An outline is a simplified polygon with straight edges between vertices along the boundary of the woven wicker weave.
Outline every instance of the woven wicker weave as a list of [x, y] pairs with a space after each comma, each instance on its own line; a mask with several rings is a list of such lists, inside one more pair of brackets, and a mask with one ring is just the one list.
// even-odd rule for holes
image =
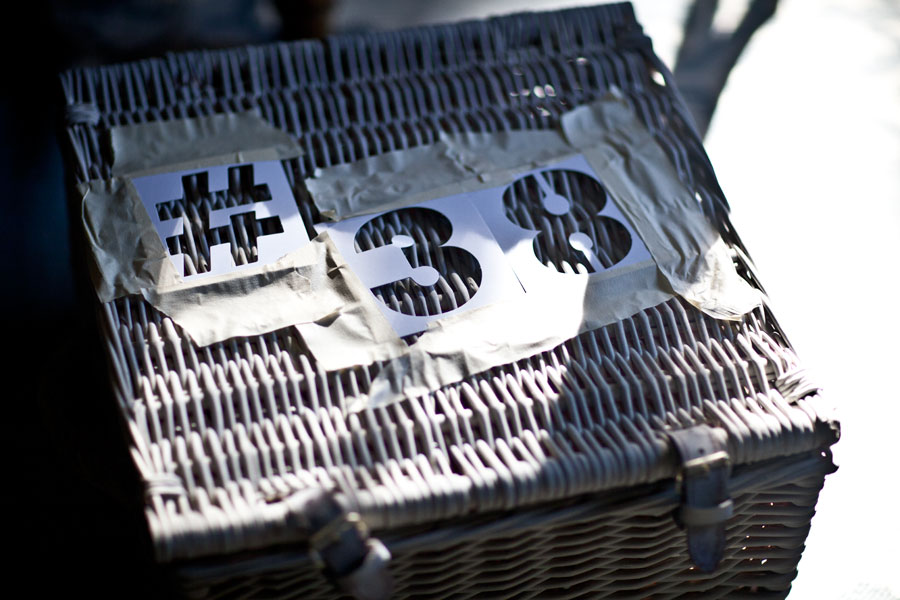
[[[836, 440], [836, 424], [828, 418], [817, 388], [811, 384], [766, 306], [736, 322], [717, 322], [681, 300], [671, 300], [614, 325], [583, 334], [547, 352], [481, 374], [425, 397], [357, 414], [344, 410], [352, 399], [365, 394], [380, 365], [329, 374], [322, 371], [292, 328], [199, 348], [171, 321], [139, 297], [125, 297], [101, 306], [114, 390], [130, 428], [133, 457], [146, 485], [146, 515], [159, 562], [177, 564], [195, 597], [326, 597], [333, 593], [307, 558], [300, 534], [284, 525], [289, 494], [314, 485], [336, 486], [391, 550], [397, 597], [472, 597], [489, 594], [513, 597], [781, 597], [789, 591], [823, 477], [833, 469], [827, 449]], [[653, 78], [659, 65], [627, 4], [434, 27], [223, 51], [187, 53], [122, 65], [74, 70], [63, 74], [71, 183], [110, 177], [110, 157], [102, 138], [110, 126], [260, 108], [267, 121], [299, 138], [307, 154], [283, 163], [310, 235], [319, 218], [301, 182], [316, 169], [433, 142], [440, 132], [554, 128], [561, 113], [619, 87], [729, 244], [739, 273], [758, 287], [746, 252], [728, 222], [727, 207], [704, 151], [671, 87]], [[726, 557], [715, 574], [698, 573], [687, 558], [682, 534], [671, 516], [678, 499], [672, 484], [679, 467], [664, 431], [702, 422], [727, 430], [736, 515], [729, 521]], [[202, 223], [210, 208], [244, 202], [250, 192], [236, 172], [231, 191], [212, 197], [200, 189], [163, 210], [187, 216], [182, 244], [188, 274], [208, 269], [209, 245], [231, 238], [237, 265], [253, 262], [261, 223], [235, 221], [224, 231], [206, 232]], [[428, 290], [385, 285], [377, 294], [404, 313], [429, 314], [450, 310], [477, 288], [478, 276], [465, 261], [431, 246], [420, 260], [448, 262], [450, 275]], [[557, 241], [575, 226], [542, 229], [538, 256], [562, 271], [591, 269]], [[375, 247], [399, 231], [425, 239], [442, 225], [410, 212], [402, 223], [374, 222], [365, 243]], [[509, 217], [525, 223], [534, 192], [526, 185], [511, 190]], [[620, 232], [599, 226], [590, 230], [594, 244], [615, 262]], [[591, 198], [603, 193], [562, 172], [552, 184]]]

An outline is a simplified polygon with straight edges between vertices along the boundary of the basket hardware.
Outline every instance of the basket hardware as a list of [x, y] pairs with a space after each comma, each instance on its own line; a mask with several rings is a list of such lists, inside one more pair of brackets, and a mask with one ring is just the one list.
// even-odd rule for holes
[[667, 432], [681, 463], [675, 487], [681, 496], [681, 504], [675, 512], [674, 517], [679, 526], [685, 529], [689, 556], [696, 567], [705, 572], [714, 572], [723, 556], [726, 543], [725, 526], [733, 514], [733, 503], [729, 494], [728, 485], [731, 469], [731, 463], [725, 442], [727, 438], [724, 431], [703, 424], [687, 429]]
[[391, 557], [390, 553], [380, 541], [370, 537], [368, 528], [358, 513], [346, 510], [331, 493], [320, 490], [309, 494], [294, 506], [293, 514], [308, 534], [308, 551], [315, 564], [332, 583], [342, 592], [360, 600], [382, 600], [390, 597], [393, 586], [387, 567]]

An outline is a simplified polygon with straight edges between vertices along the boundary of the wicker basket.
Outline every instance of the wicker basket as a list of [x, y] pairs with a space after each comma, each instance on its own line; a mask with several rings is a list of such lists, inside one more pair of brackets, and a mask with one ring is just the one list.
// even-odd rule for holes
[[[380, 364], [329, 373], [320, 368], [293, 328], [199, 347], [139, 295], [99, 304], [113, 387], [129, 429], [132, 455], [146, 486], [145, 512], [159, 563], [172, 565], [191, 598], [309, 598], [335, 595], [328, 578], [361, 597], [382, 595], [387, 552], [395, 597], [557, 597], [561, 598], [782, 597], [789, 592], [824, 476], [834, 470], [829, 450], [839, 431], [765, 303], [739, 321], [717, 321], [677, 297], [612, 325], [584, 333], [548, 351], [476, 375], [422, 397], [356, 414], [345, 409], [351, 399], [365, 394]], [[282, 162], [309, 234], [320, 218], [302, 183], [318, 169], [433, 141], [443, 132], [553, 128], [562, 113], [618, 88], [722, 233], [741, 277], [759, 287], [746, 252], [728, 220], [727, 203], [673, 84], [653, 79], [662, 70], [628, 3], [459, 24], [222, 51], [186, 53], [121, 65], [71, 70], [62, 77], [67, 106], [68, 175], [71, 186], [111, 176], [111, 157], [104, 135], [113, 126], [259, 109], [266, 121], [298, 138], [306, 154]], [[229, 228], [238, 264], [253, 259], [258, 232], [235, 220]], [[726, 459], [693, 470], [697, 439], [711, 440]], [[210, 259], [207, 246], [182, 251], [197, 270]], [[547, 261], [572, 260], [559, 254], [553, 231], [545, 232]], [[404, 303], [400, 289], [381, 289], [385, 302]], [[419, 236], [430, 224], [411, 220], [408, 232]], [[317, 482], [337, 492], [311, 497]], [[308, 509], [328, 516], [324, 525], [303, 512]], [[519, 94], [549, 85], [553, 94]], [[184, 225], [202, 235], [200, 218]]]

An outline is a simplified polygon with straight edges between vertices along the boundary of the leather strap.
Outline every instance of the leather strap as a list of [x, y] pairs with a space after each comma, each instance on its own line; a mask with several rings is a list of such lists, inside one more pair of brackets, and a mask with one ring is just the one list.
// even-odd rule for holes
[[358, 514], [346, 511], [333, 495], [323, 490], [314, 490], [296, 498], [291, 513], [297, 524], [308, 532], [310, 555], [329, 580], [342, 591], [360, 600], [383, 600], [390, 597], [393, 585], [387, 566], [391, 557], [386, 547], [379, 540], [369, 537], [368, 530]]
[[725, 431], [704, 425], [700, 425], [686, 429], [667, 432], [681, 460], [680, 485], [682, 504], [675, 516], [677, 523], [685, 528], [690, 559], [702, 572], [714, 572], [723, 556], [726, 543], [725, 523], [733, 515], [733, 503], [729, 496], [728, 485], [731, 469], [730, 460], [725, 442]]

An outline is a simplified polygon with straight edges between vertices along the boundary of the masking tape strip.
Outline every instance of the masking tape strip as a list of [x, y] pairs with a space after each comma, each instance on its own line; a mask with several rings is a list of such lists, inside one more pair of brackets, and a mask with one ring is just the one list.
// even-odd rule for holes
[[493, 133], [473, 133], [441, 134], [438, 143], [390, 152], [353, 162], [317, 170], [314, 177], [304, 181], [322, 217], [336, 221], [359, 215], [396, 209], [436, 198], [485, 189], [503, 184], [503, 174], [511, 176], [520, 171], [552, 161], [575, 151], [557, 131], [551, 130], [511, 131]]
[[[649, 133], [633, 114], [630, 106], [614, 92], [601, 99], [563, 114], [558, 129], [525, 131], [520, 130], [491, 133], [442, 133], [438, 142], [431, 145], [390, 152], [353, 162], [317, 170], [314, 177], [304, 181], [322, 217], [335, 220], [412, 205], [438, 197], [480, 190], [508, 183], [519, 172], [558, 161], [562, 157], [590, 149], [605, 149], [613, 156], [630, 157], [649, 144], [658, 148]], [[684, 188], [669, 166], [667, 173], [671, 180], [667, 182], [658, 181], [660, 188], [668, 193], [669, 188]], [[668, 167], [668, 160], [659, 148], [663, 160], [659, 168]], [[636, 156], [639, 161], [652, 157]]]
[[218, 114], [194, 118], [150, 122], [111, 128], [110, 142], [113, 158], [112, 175], [134, 177], [221, 165], [285, 159], [300, 156], [303, 152], [297, 141], [287, 133], [272, 126], [261, 117], [258, 110], [239, 113]]
[[552, 291], [528, 294], [520, 301], [488, 306], [436, 322], [410, 348], [407, 354], [386, 364], [373, 380], [368, 399], [351, 406], [351, 410], [388, 405], [405, 397], [420, 396], [490, 369], [549, 350], [585, 331], [611, 324], [628, 317], [643, 309], [660, 304], [673, 296], [652, 261], [648, 261], [623, 273], [600, 274], [583, 279], [580, 294], [568, 288], [563, 295]]
[[322, 233], [300, 249], [289, 254], [274, 263], [241, 273], [217, 276], [193, 283], [143, 289], [142, 294], [147, 301], [177, 322], [199, 346], [203, 346], [235, 336], [248, 336], [276, 330], [290, 325], [307, 323], [318, 326], [344, 321], [364, 323], [373, 343], [381, 345], [381, 356], [388, 360], [407, 348], [395, 335], [393, 340], [376, 334], [391, 331], [389, 323], [376, 307], [369, 292], [336, 250], [327, 233]]
[[140, 293], [141, 289], [161, 285], [174, 285], [179, 281], [179, 277], [160, 238], [140, 200], [130, 179], [123, 177], [114, 177], [109, 181], [93, 180], [82, 186], [82, 221], [94, 261], [90, 270], [98, 297], [103, 302], [108, 302], [118, 297]]
[[570, 144], [580, 149], [640, 236], [674, 291], [688, 302], [712, 317], [725, 320], [737, 320], [761, 304], [761, 293], [737, 274], [727, 246], [692, 194], [679, 179], [665, 153], [622, 100], [597, 102], [579, 107], [561, 116], [561, 127]]

